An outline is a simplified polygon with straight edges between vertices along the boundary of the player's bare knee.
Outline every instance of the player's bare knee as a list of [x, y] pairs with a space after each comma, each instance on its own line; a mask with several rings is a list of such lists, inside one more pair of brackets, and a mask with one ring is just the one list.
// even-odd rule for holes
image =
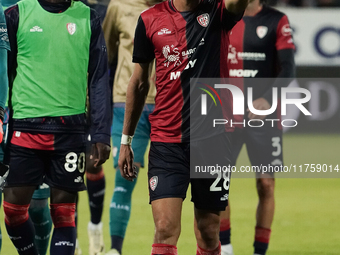
[[257, 180], [257, 190], [260, 198], [264, 198], [273, 196], [274, 195], [275, 179], [273, 178], [260, 178], [258, 179]]
[[180, 224], [178, 224], [175, 222], [169, 219], [161, 219], [155, 222], [156, 232], [156, 236], [158, 239], [165, 240], [171, 238], [178, 238], [180, 233]]
[[219, 222], [220, 220], [218, 215], [213, 215], [212, 217], [200, 219], [197, 220], [197, 229], [199, 230], [201, 237], [206, 244], [208, 246], [212, 246], [213, 249], [214, 247], [216, 242], [219, 238]]
[[95, 168], [93, 166], [89, 172], [88, 167], [86, 173], [86, 177], [88, 180], [95, 181], [99, 180], [103, 178], [104, 178], [104, 171], [102, 167], [102, 166]]
[[75, 203], [77, 199], [77, 192], [72, 192], [63, 190], [56, 188], [52, 188], [51, 186], [51, 202], [52, 204], [67, 203]]
[[90, 173], [91, 174], [101, 174], [99, 173], [103, 172], [103, 168], [102, 166], [94, 167], [93, 164], [87, 164], [86, 167], [86, 174]]

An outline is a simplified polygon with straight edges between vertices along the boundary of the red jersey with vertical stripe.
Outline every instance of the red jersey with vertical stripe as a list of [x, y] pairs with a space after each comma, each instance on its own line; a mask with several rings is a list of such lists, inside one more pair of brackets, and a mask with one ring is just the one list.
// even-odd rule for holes
[[190, 121], [189, 112], [190, 100], [189, 96], [190, 90], [190, 78], [208, 78], [228, 77], [227, 60], [229, 41], [229, 31], [242, 16], [237, 17], [226, 10], [224, 0], [202, 0], [196, 9], [191, 12], [178, 12], [170, 0], [156, 5], [142, 13], [136, 29], [134, 45], [133, 61], [137, 63], [147, 63], [156, 57], [156, 86], [157, 92], [155, 100], [155, 111], [150, 115], [151, 129], [151, 141], [174, 143], [188, 142], [190, 137]]
[[[228, 60], [229, 74], [231, 78], [241, 78], [239, 79], [232, 79], [236, 85], [243, 90], [247, 99], [247, 87], [253, 87], [253, 100], [262, 97], [266, 98], [271, 103], [271, 91], [273, 86], [276, 88], [275, 79], [262, 79], [261, 82], [255, 82], [252, 78], [284, 78], [291, 77], [289, 73], [281, 73], [282, 67], [278, 55], [279, 51], [288, 50], [294, 51], [295, 47], [291, 33], [291, 30], [287, 16], [283, 13], [273, 8], [264, 5], [260, 12], [253, 16], [246, 16], [231, 30]], [[279, 109], [268, 118], [282, 119]], [[237, 122], [241, 122], [247, 116], [235, 115], [233, 119]], [[289, 57], [293, 58], [293, 53]], [[293, 64], [295, 59], [292, 59]], [[242, 125], [237, 126], [242, 128]]]

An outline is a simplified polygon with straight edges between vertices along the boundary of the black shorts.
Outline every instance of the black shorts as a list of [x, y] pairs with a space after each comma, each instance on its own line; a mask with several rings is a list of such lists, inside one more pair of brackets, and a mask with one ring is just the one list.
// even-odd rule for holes
[[[165, 198], [180, 198], [185, 199], [188, 186], [191, 182], [191, 187], [192, 201], [197, 209], [216, 211], [224, 211], [228, 204], [229, 188], [230, 185], [229, 176], [223, 175], [210, 175], [210, 178], [191, 178], [190, 171], [190, 150], [193, 150], [196, 146], [202, 148], [207, 148], [206, 143], [213, 143], [217, 149], [215, 154], [217, 158], [222, 158], [226, 165], [230, 164], [231, 155], [230, 146], [231, 148], [230, 135], [225, 133], [205, 140], [195, 142], [195, 145], [187, 143], [173, 143], [151, 142], [149, 157], [149, 166], [148, 177], [149, 183], [150, 203], [155, 200]], [[200, 161], [210, 163], [212, 159], [203, 155]]]
[[[236, 165], [236, 161], [242, 148], [243, 144], [247, 144], [246, 145], [248, 156], [252, 166], [279, 166], [283, 165], [282, 146], [282, 130], [268, 125], [261, 127], [248, 127], [240, 129], [236, 128], [232, 135], [232, 139], [233, 165]], [[268, 172], [272, 175], [274, 175], [274, 172]]]
[[7, 181], [7, 187], [42, 185], [40, 184], [45, 183], [52, 187], [72, 192], [82, 191], [86, 189], [83, 178], [85, 167], [86, 138], [84, 134], [59, 134], [41, 135], [44, 139], [32, 139], [32, 135], [38, 135], [31, 133], [24, 133], [15, 131], [12, 138], [10, 146], [10, 169]]

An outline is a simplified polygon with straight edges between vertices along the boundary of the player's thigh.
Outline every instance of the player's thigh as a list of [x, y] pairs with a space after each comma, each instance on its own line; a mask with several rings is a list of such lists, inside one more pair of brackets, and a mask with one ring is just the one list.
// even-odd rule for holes
[[188, 186], [190, 181], [189, 158], [189, 144], [152, 142], [151, 141], [149, 157], [148, 174], [149, 185], [150, 203], [158, 199], [171, 198], [178, 198], [185, 199]]
[[[192, 197], [192, 201], [197, 209], [211, 211], [223, 211], [228, 204], [230, 181], [230, 170], [232, 157], [231, 146], [231, 133], [223, 133], [202, 141], [192, 142], [190, 147], [191, 153], [190, 162], [192, 166], [191, 185]], [[197, 173], [195, 166], [203, 166], [202, 170], [206, 169], [206, 172]]]
[[9, 174], [6, 181], [8, 187], [28, 186], [37, 186], [43, 183], [43, 178], [45, 171], [48, 156], [47, 156], [46, 152], [23, 147], [11, 144], [9, 150], [10, 148], [10, 169]]
[[85, 134], [56, 134], [55, 137], [55, 145], [54, 143], [55, 150], [50, 152], [50, 163], [49, 167], [46, 171], [45, 182], [47, 184], [52, 188], [74, 192], [80, 191], [86, 189], [84, 182], [85, 162], [86, 143]]
[[90, 157], [95, 145], [91, 142], [91, 136], [92, 135], [88, 134], [86, 136], [86, 158], [85, 163], [86, 173], [95, 174], [97, 174], [103, 170], [102, 166], [95, 167], [94, 164], [95, 164], [94, 160], [95, 159]]
[[153, 216], [155, 225], [157, 230], [169, 232], [173, 233], [174, 232], [179, 232], [181, 221], [181, 215], [183, 199], [181, 198], [164, 198], [156, 200], [151, 202]]
[[234, 167], [236, 165], [237, 159], [239, 155], [245, 141], [244, 137], [245, 135], [244, 129], [242, 128], [236, 128], [231, 134], [232, 150], [232, 154], [231, 163]]
[[262, 165], [269, 166], [267, 165], [275, 166], [279, 166], [283, 165], [282, 144], [282, 130], [275, 127], [264, 126], [259, 128], [247, 128], [247, 132], [246, 141], [247, 150], [250, 161], [253, 166], [258, 166]]

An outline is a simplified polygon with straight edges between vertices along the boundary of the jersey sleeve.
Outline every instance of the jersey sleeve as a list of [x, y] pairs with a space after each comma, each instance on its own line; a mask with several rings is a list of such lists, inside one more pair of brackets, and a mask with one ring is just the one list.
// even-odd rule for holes
[[152, 61], [155, 58], [154, 47], [151, 41], [147, 36], [146, 32], [146, 28], [143, 20], [141, 16], [140, 16], [136, 27], [134, 40], [133, 61], [135, 63], [148, 63]]
[[280, 20], [277, 27], [276, 36], [276, 45], [275, 45], [277, 50], [290, 49], [294, 49], [295, 51], [295, 47], [292, 36], [292, 30], [289, 23], [288, 19], [286, 15], [284, 15]]
[[104, 143], [110, 145], [110, 137], [112, 118], [112, 86], [109, 85], [108, 76], [107, 56], [105, 40], [100, 23], [100, 17], [95, 11], [91, 9], [91, 31], [90, 54], [88, 72], [88, 91], [90, 106], [91, 128], [91, 139], [92, 143]]
[[7, 32], [7, 29], [6, 22], [3, 9], [0, 3], [0, 48], [3, 48], [7, 50], [10, 50], [9, 40]]

